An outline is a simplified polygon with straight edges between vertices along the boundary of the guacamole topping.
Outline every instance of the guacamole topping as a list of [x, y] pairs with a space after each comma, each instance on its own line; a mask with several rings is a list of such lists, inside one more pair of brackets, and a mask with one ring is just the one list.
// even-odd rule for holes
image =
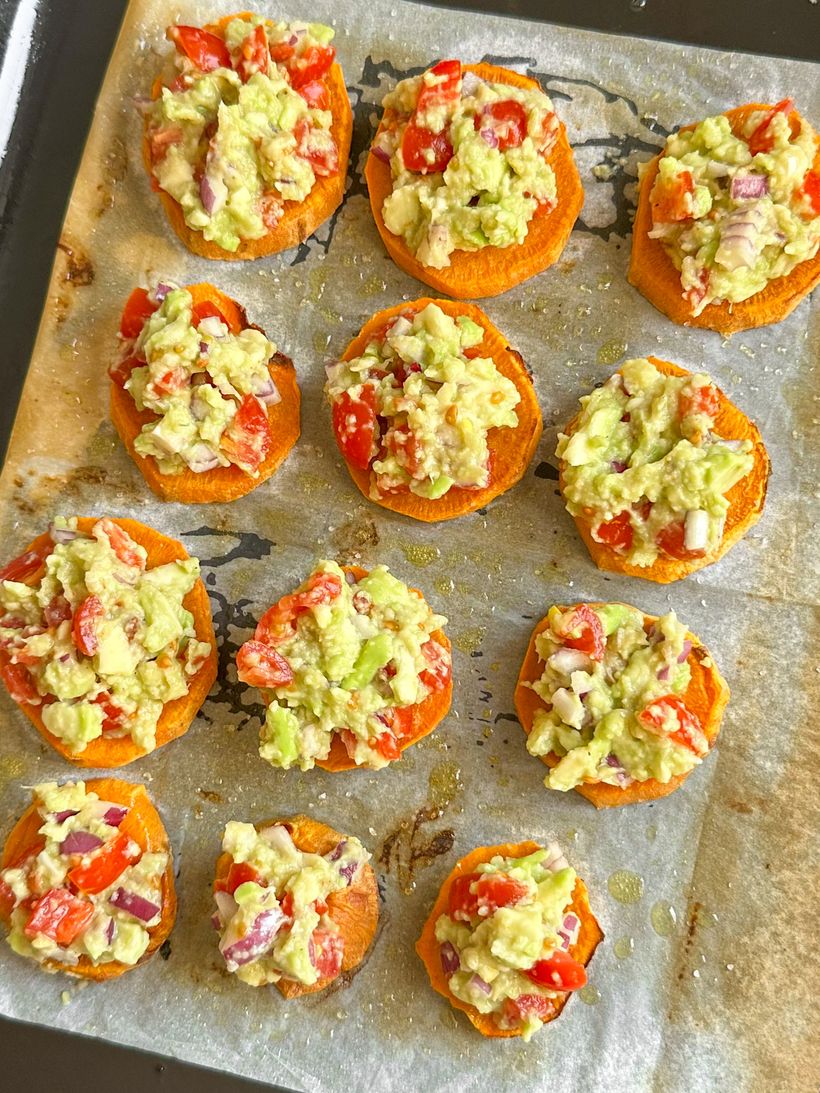
[[401, 237], [421, 264], [433, 268], [448, 267], [453, 251], [476, 251], [489, 246], [502, 248], [525, 242], [531, 219], [550, 212], [557, 203], [555, 174], [547, 160], [560, 128], [550, 100], [541, 90], [489, 83], [462, 69], [461, 61], [444, 60], [420, 76], [401, 81], [384, 99], [385, 116], [372, 153], [390, 164], [393, 183], [392, 193], [385, 199], [382, 212], [388, 230]]
[[332, 29], [319, 23], [283, 23], [248, 14], [233, 19], [218, 33], [187, 26], [171, 26], [167, 34], [175, 44], [177, 74], [146, 109], [148, 142], [154, 183], [180, 204], [186, 224], [226, 251], [235, 252], [243, 240], [258, 239], [276, 228], [288, 202], [304, 202], [318, 178], [335, 174], [339, 170], [338, 149], [330, 131], [332, 123], [331, 100], [326, 78], [335, 58]]
[[317, 759], [327, 759], [334, 734], [339, 734], [355, 764], [376, 769], [399, 757], [404, 734], [413, 729], [414, 706], [450, 682], [450, 652], [432, 636], [447, 620], [433, 613], [421, 594], [405, 585], [381, 564], [359, 579], [332, 561], [321, 561], [299, 588], [273, 605], [260, 620], [253, 639], [241, 646], [236, 660], [239, 680], [264, 689], [267, 709], [260, 739], [260, 756], [276, 767], [311, 769]]
[[252, 824], [230, 821], [226, 826], [222, 845], [232, 862], [215, 884], [216, 911], [212, 922], [220, 934], [219, 948], [228, 970], [255, 987], [285, 979], [308, 985], [337, 977], [341, 970], [344, 953], [344, 938], [328, 909], [328, 897], [350, 886], [370, 856], [356, 837], [346, 836], [325, 857], [297, 849], [286, 824], [274, 824], [257, 831]]
[[37, 809], [42, 821], [37, 841], [25, 858], [0, 873], [0, 905], [10, 912], [9, 946], [18, 954], [42, 962], [48, 960], [75, 966], [82, 956], [96, 966], [114, 961], [134, 966], [143, 955], [150, 941], [150, 929], [160, 923], [163, 900], [162, 883], [170, 858], [166, 852], [144, 852], [138, 843], [119, 829], [129, 810], [125, 806], [101, 800], [81, 782], [47, 783], [34, 787]]
[[399, 315], [385, 329], [372, 337], [360, 357], [330, 365], [325, 389], [332, 406], [334, 433], [347, 462], [360, 469], [371, 469], [371, 493], [375, 497], [402, 489], [430, 499], [440, 498], [453, 487], [479, 489], [488, 485], [491, 473], [488, 431], [494, 428], [514, 428], [519, 421], [514, 409], [520, 400], [516, 385], [500, 373], [491, 358], [478, 355], [485, 329], [464, 315], [453, 319], [432, 302], [418, 312]]
[[522, 858], [497, 856], [479, 865], [474, 873], [457, 876], [449, 889], [448, 909], [436, 922], [435, 935], [440, 947], [441, 964], [451, 993], [483, 1014], [492, 1014], [499, 1028], [519, 1030], [526, 1041], [554, 1014], [555, 1004], [567, 992], [586, 985], [586, 969], [568, 953], [578, 936], [581, 922], [571, 908], [576, 875], [555, 843]]
[[197, 640], [194, 619], [182, 602], [199, 577], [199, 561], [191, 557], [146, 569], [146, 551], [110, 518], [96, 521], [89, 536], [77, 530], [77, 519], [56, 519], [51, 529], [51, 543], [41, 552], [28, 552], [0, 570], [0, 643], [3, 664], [0, 673], [14, 701], [38, 707], [46, 728], [77, 756], [96, 738], [129, 738], [145, 753], [155, 748], [157, 724], [165, 704], [188, 693], [189, 682], [210, 655], [211, 645]]
[[548, 626], [536, 637], [536, 650], [544, 671], [530, 686], [548, 707], [535, 713], [526, 749], [534, 756], [556, 755], [560, 760], [544, 781], [549, 788], [565, 791], [581, 784], [601, 782], [622, 787], [651, 779], [664, 783], [695, 768], [710, 748], [698, 716], [686, 706], [685, 697], [692, 676], [688, 659], [693, 644], [673, 612], [647, 623], [637, 609], [616, 603], [603, 605], [583, 604], [564, 610], [553, 606], [548, 613]]
[[255, 478], [273, 444], [267, 409], [282, 399], [268, 368], [277, 347], [253, 326], [234, 330], [212, 302], [194, 303], [190, 291], [163, 283], [150, 292], [134, 290], [123, 321], [128, 332], [128, 312], [141, 306], [145, 317], [135, 337], [124, 337], [121, 359], [110, 371], [111, 378], [130, 394], [138, 411], [149, 411], [154, 417], [143, 425], [133, 445], [140, 455], [154, 458], [161, 473], [173, 476], [188, 471], [200, 473], [234, 465]]
[[582, 409], [572, 436], [560, 434], [556, 453], [562, 461], [563, 492], [569, 513], [591, 522], [593, 538], [621, 554], [632, 565], [648, 567], [660, 556], [683, 560], [700, 558], [719, 547], [729, 503], [725, 494], [753, 469], [752, 441], [719, 437], [713, 431], [719, 407], [717, 391], [706, 374], [664, 375], [646, 358], [627, 361], [605, 384], [580, 400]]
[[726, 115], [709, 117], [690, 130], [675, 133], [668, 138], [650, 196], [653, 226], [649, 236], [660, 240], [680, 274], [683, 295], [697, 316], [711, 303], [740, 302], [763, 290], [771, 279], [788, 276], [797, 265], [816, 256], [820, 242], [820, 169], [813, 167], [817, 151], [816, 134], [808, 122], [793, 113], [793, 100], [785, 100], [774, 107], [750, 113], [735, 136]]

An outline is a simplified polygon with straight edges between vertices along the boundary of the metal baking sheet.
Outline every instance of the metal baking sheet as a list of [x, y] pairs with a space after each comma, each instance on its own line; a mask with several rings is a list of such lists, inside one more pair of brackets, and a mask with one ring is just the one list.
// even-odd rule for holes
[[[817, 70], [806, 63], [709, 51], [379, 0], [257, 5], [266, 14], [332, 22], [356, 117], [348, 194], [340, 212], [299, 250], [248, 264], [208, 263], [187, 254], [169, 230], [141, 167], [135, 96], [149, 88], [171, 21], [203, 22], [219, 13], [212, 5], [133, 0], [106, 77], [56, 258], [50, 292], [0, 487], [4, 554], [12, 555], [58, 513], [130, 515], [181, 539], [202, 561], [220, 643], [220, 681], [187, 736], [121, 772], [146, 783], [166, 820], [177, 858], [180, 913], [168, 950], [146, 967], [101, 987], [45, 975], [0, 946], [0, 1013], [319, 1093], [334, 1090], [537, 1088], [641, 1091], [817, 1089], [820, 1041], [815, 1013], [817, 808], [813, 782], [820, 746], [813, 717], [817, 702], [816, 377], [819, 309], [806, 300], [784, 324], [731, 338], [672, 326], [625, 282], [636, 171], [676, 126], [750, 99], [773, 102], [793, 93], [806, 116], [820, 121]], [[360, 498], [337, 455], [322, 397], [325, 361], [339, 354], [371, 312], [426, 291], [388, 260], [371, 219], [361, 169], [382, 96], [397, 80], [445, 55], [494, 61], [538, 76], [567, 124], [586, 190], [586, 204], [565, 253], [552, 270], [482, 306], [532, 367], [547, 428], [525, 481], [487, 510], [432, 529], [379, 509]], [[594, 569], [557, 494], [554, 439], [582, 395], [625, 358], [652, 353], [709, 373], [761, 426], [774, 466], [763, 521], [719, 564], [671, 588], [607, 575]], [[438, 730], [385, 772], [274, 771], [257, 756], [258, 696], [236, 682], [232, 656], [263, 609], [300, 579], [319, 555], [370, 565], [383, 560], [450, 618], [456, 686], [452, 713]], [[513, 713], [512, 688], [531, 628], [552, 602], [621, 598], [655, 614], [672, 608], [709, 645], [733, 692], [718, 748], [678, 793], [654, 804], [599, 814], [578, 795], [547, 792]], [[107, 376], [121, 303], [133, 285], [160, 274], [183, 283], [210, 279], [241, 302], [296, 364], [303, 394], [303, 437], [275, 478], [230, 506], [187, 507], [155, 501], [107, 420]], [[591, 985], [530, 1042], [484, 1040], [431, 989], [412, 948], [439, 885], [457, 858], [479, 844], [557, 836], [586, 882], [607, 938], [591, 965]], [[362, 838], [374, 855], [384, 899], [381, 930], [369, 958], [355, 976], [321, 995], [290, 1003], [225, 976], [209, 922], [211, 874], [224, 822], [304, 810]], [[30, 784], [73, 774], [1, 695], [0, 800], [6, 822], [25, 807]]]

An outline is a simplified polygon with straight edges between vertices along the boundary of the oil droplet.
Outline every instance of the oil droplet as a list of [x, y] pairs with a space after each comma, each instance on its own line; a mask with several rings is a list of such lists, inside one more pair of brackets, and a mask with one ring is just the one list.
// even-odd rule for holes
[[431, 770], [428, 781], [428, 796], [430, 803], [443, 812], [454, 800], [463, 788], [460, 778], [460, 768], [454, 761], [446, 761], [436, 764]]
[[480, 646], [486, 633], [486, 627], [479, 626], [463, 631], [454, 637], [453, 642], [458, 649], [468, 654], [475, 652]]
[[599, 990], [591, 984], [588, 984], [578, 991], [578, 995], [582, 1002], [588, 1005], [595, 1005], [599, 1003], [601, 999], [601, 995]]
[[657, 829], [656, 825], [649, 825], [646, 830], [646, 837], [649, 842], [654, 842], [657, 836]]
[[332, 336], [320, 330], [314, 333], [313, 340], [313, 346], [316, 353], [323, 354], [326, 352]]
[[634, 11], [639, 12], [644, 10], [646, 6], [647, 0], [630, 0], [630, 9]]
[[613, 898], [623, 904], [630, 904], [638, 902], [642, 898], [644, 885], [643, 878], [633, 872], [626, 870], [621, 870], [613, 873], [608, 880], [608, 889]]
[[652, 907], [650, 913], [650, 918], [652, 926], [656, 933], [662, 937], [667, 937], [671, 935], [675, 932], [677, 921], [677, 916], [673, 905], [658, 900]]
[[452, 595], [455, 589], [455, 584], [452, 578], [437, 578], [433, 583], [435, 590], [440, 594], [446, 596]]
[[327, 269], [320, 267], [311, 271], [308, 278], [311, 292], [311, 297], [312, 302], [318, 304], [322, 297], [325, 289], [327, 276]]
[[385, 291], [387, 287], [387, 283], [380, 276], [373, 274], [361, 286], [362, 293], [366, 296], [371, 296]]
[[611, 365], [616, 363], [626, 352], [628, 348], [627, 343], [613, 339], [602, 344], [599, 348], [597, 354], [597, 363], [601, 365]]
[[622, 937], [615, 942], [614, 949], [616, 957], [620, 960], [628, 959], [634, 954], [634, 939], [631, 937]]
[[21, 757], [14, 755], [8, 755], [0, 758], [0, 778], [6, 781], [21, 777], [25, 769], [25, 763]]
[[407, 561], [412, 564], [419, 567], [424, 567], [428, 566], [441, 556], [438, 548], [430, 545], [416, 544], [405, 544], [401, 548]]

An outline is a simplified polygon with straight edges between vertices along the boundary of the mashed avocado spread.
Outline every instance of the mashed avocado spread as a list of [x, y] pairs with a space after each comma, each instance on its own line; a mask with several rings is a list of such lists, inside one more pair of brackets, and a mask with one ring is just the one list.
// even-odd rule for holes
[[242, 646], [237, 657], [238, 676], [242, 681], [265, 689], [269, 703], [261, 732], [260, 755], [275, 767], [311, 769], [317, 759], [327, 758], [335, 734], [339, 734], [355, 764], [376, 769], [399, 757], [403, 734], [413, 729], [413, 707], [446, 685], [450, 676], [450, 652], [432, 636], [447, 620], [433, 613], [422, 596], [379, 565], [358, 580], [331, 561], [322, 561], [299, 588], [273, 605], [260, 620], [253, 639]]
[[535, 713], [526, 749], [535, 756], [556, 755], [560, 760], [544, 781], [549, 788], [565, 791], [584, 783], [605, 783], [623, 787], [634, 781], [653, 779], [663, 783], [692, 770], [710, 748], [697, 715], [686, 707], [684, 697], [692, 677], [688, 659], [692, 644], [673, 612], [646, 625], [638, 610], [618, 603], [601, 605], [582, 604], [569, 609], [550, 608], [547, 626], [536, 639], [536, 650], [544, 671], [531, 686], [548, 708]]
[[651, 565], [658, 557], [696, 558], [715, 550], [721, 540], [729, 503], [725, 494], [753, 469], [752, 441], [719, 437], [713, 432], [719, 407], [718, 393], [705, 374], [666, 375], [645, 358], [627, 361], [604, 385], [581, 399], [582, 409], [573, 435], [559, 434], [557, 453], [562, 462], [563, 494], [570, 514], [589, 520], [594, 538], [622, 554], [629, 563], [642, 567]]
[[250, 327], [233, 332], [214, 304], [194, 304], [189, 290], [162, 284], [148, 297], [157, 308], [146, 320], [135, 342], [129, 341], [124, 348], [132, 368], [124, 384], [139, 411], [150, 411], [155, 417], [143, 425], [133, 444], [140, 455], [154, 458], [161, 473], [175, 476], [189, 470], [198, 474], [233, 465], [255, 477], [272, 444], [267, 408], [281, 400], [268, 365], [277, 348], [260, 330]]
[[500, 373], [491, 358], [476, 354], [485, 334], [483, 328], [464, 315], [453, 319], [432, 302], [415, 314], [400, 315], [383, 331], [372, 337], [361, 356], [329, 366], [326, 393], [331, 403], [337, 440], [346, 458], [356, 466], [371, 467], [371, 489], [374, 496], [405, 488], [420, 496], [436, 500], [453, 487], [479, 489], [487, 486], [490, 477], [488, 430], [495, 428], [514, 428], [519, 421], [514, 409], [520, 400], [515, 384]]
[[557, 202], [555, 173], [547, 161], [559, 129], [550, 99], [540, 90], [489, 83], [463, 71], [459, 61], [443, 61], [422, 75], [401, 81], [384, 99], [385, 119], [372, 149], [378, 157], [389, 161], [392, 175], [392, 190], [381, 209], [388, 230], [401, 237], [421, 264], [433, 268], [447, 268], [453, 251], [476, 251], [488, 246], [504, 248], [525, 241], [532, 218], [552, 210]]
[[820, 170], [812, 167], [817, 153], [816, 134], [807, 121], [790, 117], [794, 104], [788, 99], [774, 107], [750, 113], [737, 136], [725, 115], [709, 117], [690, 130], [669, 136], [650, 196], [653, 224], [649, 237], [661, 240], [679, 273], [684, 296], [697, 316], [709, 303], [740, 302], [763, 290], [771, 279], [787, 276], [801, 263], [816, 256], [820, 242]]
[[458, 875], [450, 887], [447, 912], [439, 917], [434, 928], [442, 965], [451, 993], [483, 1014], [492, 1014], [500, 1029], [518, 1029], [527, 1041], [554, 1012], [555, 1002], [567, 991], [582, 987], [586, 981], [585, 968], [568, 953], [580, 933], [580, 919], [570, 910], [577, 875], [554, 843], [523, 858], [496, 857], [478, 866], [474, 873]]
[[228, 870], [215, 883], [216, 912], [213, 921], [220, 934], [219, 946], [228, 970], [255, 987], [285, 979], [308, 985], [339, 975], [344, 953], [344, 939], [328, 910], [328, 897], [352, 884], [370, 855], [356, 838], [347, 836], [325, 856], [298, 850], [286, 825], [274, 823], [258, 832], [251, 824], [232, 821], [226, 825], [222, 847], [232, 860]]
[[283, 23], [248, 14], [231, 20], [220, 35], [192, 27], [170, 27], [169, 34], [176, 44], [177, 76], [147, 108], [147, 136], [155, 184], [180, 204], [186, 224], [226, 251], [235, 252], [243, 240], [259, 239], [277, 226], [287, 202], [304, 202], [318, 178], [338, 171], [338, 149], [330, 132], [332, 121], [330, 93], [325, 81], [335, 56], [332, 29], [317, 23]]
[[[199, 671], [210, 652], [210, 645], [197, 640], [193, 615], [182, 605], [199, 576], [199, 562], [193, 557], [146, 569], [146, 551], [109, 518], [97, 521], [89, 536], [77, 531], [76, 519], [57, 519], [53, 525], [51, 550], [40, 558], [34, 554], [32, 573], [0, 581], [0, 646], [9, 662], [1, 671], [14, 700], [37, 706], [47, 729], [78, 755], [96, 738], [129, 738], [145, 753], [155, 748], [157, 724], [165, 703], [188, 694], [188, 680]], [[3, 572], [14, 572], [15, 562]]]
[[81, 956], [98, 966], [115, 960], [132, 966], [140, 960], [150, 941], [149, 929], [160, 922], [163, 901], [162, 884], [169, 859], [167, 853], [143, 851], [137, 842], [118, 829], [128, 813], [127, 807], [100, 799], [81, 782], [48, 783], [35, 786], [38, 813], [42, 819], [38, 841], [24, 861], [0, 873], [0, 901], [11, 909], [9, 944], [16, 953], [40, 961], [53, 960], [69, 966], [76, 964]]

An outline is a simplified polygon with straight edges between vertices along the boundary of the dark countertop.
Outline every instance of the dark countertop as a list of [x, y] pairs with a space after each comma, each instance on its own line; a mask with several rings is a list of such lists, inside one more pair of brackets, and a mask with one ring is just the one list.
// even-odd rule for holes
[[[0, 451], [5, 449], [42, 309], [57, 238], [105, 69], [127, 0], [39, 0], [32, 55], [6, 157], [0, 168], [0, 335], [4, 350], [0, 364], [0, 377], [5, 395], [0, 401]], [[820, 38], [820, 7], [815, 0], [784, 0], [775, 6], [767, 0], [693, 0], [687, 5], [674, 0], [450, 0], [439, 6], [512, 15], [608, 32], [686, 42], [708, 47], [765, 53], [817, 61]], [[157, 1089], [170, 1093], [239, 1093], [263, 1086], [154, 1055], [0, 1019], [0, 1046], [9, 1088], [84, 1093], [94, 1086], [126, 1093]], [[18, 3], [6, 0], [0, 7], [0, 64]]]

